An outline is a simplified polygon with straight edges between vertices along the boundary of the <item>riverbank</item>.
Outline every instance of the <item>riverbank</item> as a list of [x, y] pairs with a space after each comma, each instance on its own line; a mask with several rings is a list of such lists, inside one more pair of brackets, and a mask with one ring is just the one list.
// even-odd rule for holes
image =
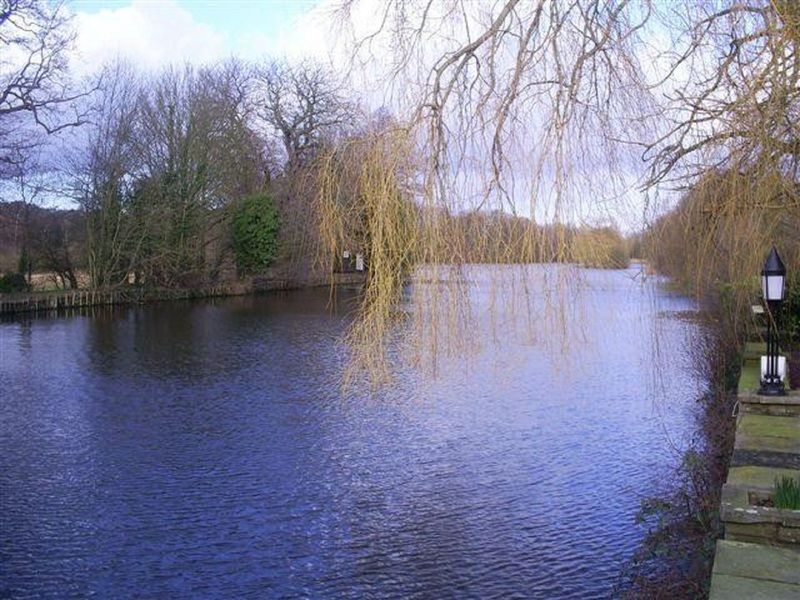
[[141, 304], [155, 302], [246, 295], [279, 290], [290, 290], [329, 285], [358, 285], [364, 283], [364, 275], [360, 273], [335, 273], [332, 278], [304, 279], [256, 277], [214, 286], [184, 289], [127, 287], [110, 290], [69, 290], [58, 292], [41, 292], [0, 294], [0, 315], [50, 311], [108, 305]]
[[722, 493], [720, 517], [724, 527], [724, 538], [717, 541], [710, 596], [711, 600], [725, 600], [751, 598], [800, 598], [800, 510], [781, 509], [770, 506], [776, 480], [783, 476], [797, 477], [800, 473], [800, 390], [790, 391], [786, 396], [770, 397], [756, 395], [761, 347], [751, 344], [747, 347], [739, 381], [738, 398], [739, 412], [730, 469]]

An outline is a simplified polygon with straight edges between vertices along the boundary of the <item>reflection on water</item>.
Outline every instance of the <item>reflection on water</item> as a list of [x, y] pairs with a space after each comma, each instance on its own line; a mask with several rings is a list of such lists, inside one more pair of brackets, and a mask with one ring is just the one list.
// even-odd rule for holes
[[[471, 361], [469, 370], [454, 367], [428, 382], [411, 369], [401, 369], [393, 387], [376, 392], [356, 390], [343, 399], [337, 382], [347, 354], [338, 341], [347, 324], [348, 299], [332, 314], [325, 290], [98, 311], [89, 316], [12, 321], [0, 324], [0, 597], [123, 597], [583, 598], [608, 596], [621, 567], [642, 537], [633, 520], [638, 504], [679, 461], [677, 451], [691, 424], [688, 411], [697, 386], [681, 347], [696, 325], [672, 314], [692, 309], [691, 303], [619, 272], [590, 272], [580, 300], [584, 316], [581, 342], [557, 357], [509, 332]], [[651, 342], [654, 330], [660, 330], [658, 353]]]

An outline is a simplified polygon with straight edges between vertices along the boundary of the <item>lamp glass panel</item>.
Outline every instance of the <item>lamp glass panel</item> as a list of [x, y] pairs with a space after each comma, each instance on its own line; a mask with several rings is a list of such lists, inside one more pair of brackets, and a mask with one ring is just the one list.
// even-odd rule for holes
[[781, 275], [766, 275], [762, 277], [762, 289], [765, 300], [774, 301], [782, 300], [784, 296], [784, 283], [785, 277]]

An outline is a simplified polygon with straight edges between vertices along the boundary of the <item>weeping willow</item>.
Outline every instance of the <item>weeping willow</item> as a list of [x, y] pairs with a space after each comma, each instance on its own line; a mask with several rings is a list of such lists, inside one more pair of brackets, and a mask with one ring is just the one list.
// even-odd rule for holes
[[[472, 262], [506, 265], [490, 271], [491, 309], [515, 319], [514, 333], [551, 340], [564, 332], [580, 285], [580, 266], [622, 266], [625, 246], [616, 230], [622, 222], [643, 230], [649, 262], [701, 294], [722, 293], [746, 328], [746, 309], [757, 287], [758, 266], [770, 244], [781, 241], [790, 264], [798, 266], [798, 96], [800, 9], [796, 3], [780, 0], [662, 2], [507, 0], [489, 5], [458, 0], [396, 0], [382, 4], [380, 15], [363, 18], [375, 5], [351, 0], [341, 3], [337, 13], [355, 65], [383, 63], [382, 80], [371, 87], [388, 90], [384, 100], [400, 117], [346, 140], [321, 156], [315, 168], [315, 189], [323, 252], [337, 256], [348, 247], [363, 248], [370, 268], [362, 305], [349, 336], [358, 369], [380, 380], [391, 375], [390, 357], [385, 351], [400, 322], [415, 333], [403, 337], [417, 359], [459, 353], [479, 346], [510, 328], [506, 320], [486, 329], [470, 300]], [[540, 269], [540, 263], [560, 263], [564, 268]], [[404, 311], [407, 294], [416, 310]]]

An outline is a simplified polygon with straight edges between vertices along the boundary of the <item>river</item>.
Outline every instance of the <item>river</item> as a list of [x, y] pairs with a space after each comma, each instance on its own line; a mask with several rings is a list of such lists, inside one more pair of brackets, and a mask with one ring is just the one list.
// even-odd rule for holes
[[341, 389], [340, 378], [349, 354], [341, 339], [351, 319], [349, 292], [343, 291], [334, 311], [326, 290], [308, 290], [260, 296], [99, 309], [60, 317], [20, 317], [0, 323], [0, 598], [607, 598], [644, 534], [634, 520], [641, 499], [658, 493], [675, 470], [693, 429], [692, 409], [704, 384], [693, 371], [686, 344], [697, 332], [693, 303], [632, 269], [625, 271], [584, 271], [579, 306], [580, 335], [565, 347], [508, 330], [465, 361], [445, 360], [435, 376], [401, 363], [390, 386]]

